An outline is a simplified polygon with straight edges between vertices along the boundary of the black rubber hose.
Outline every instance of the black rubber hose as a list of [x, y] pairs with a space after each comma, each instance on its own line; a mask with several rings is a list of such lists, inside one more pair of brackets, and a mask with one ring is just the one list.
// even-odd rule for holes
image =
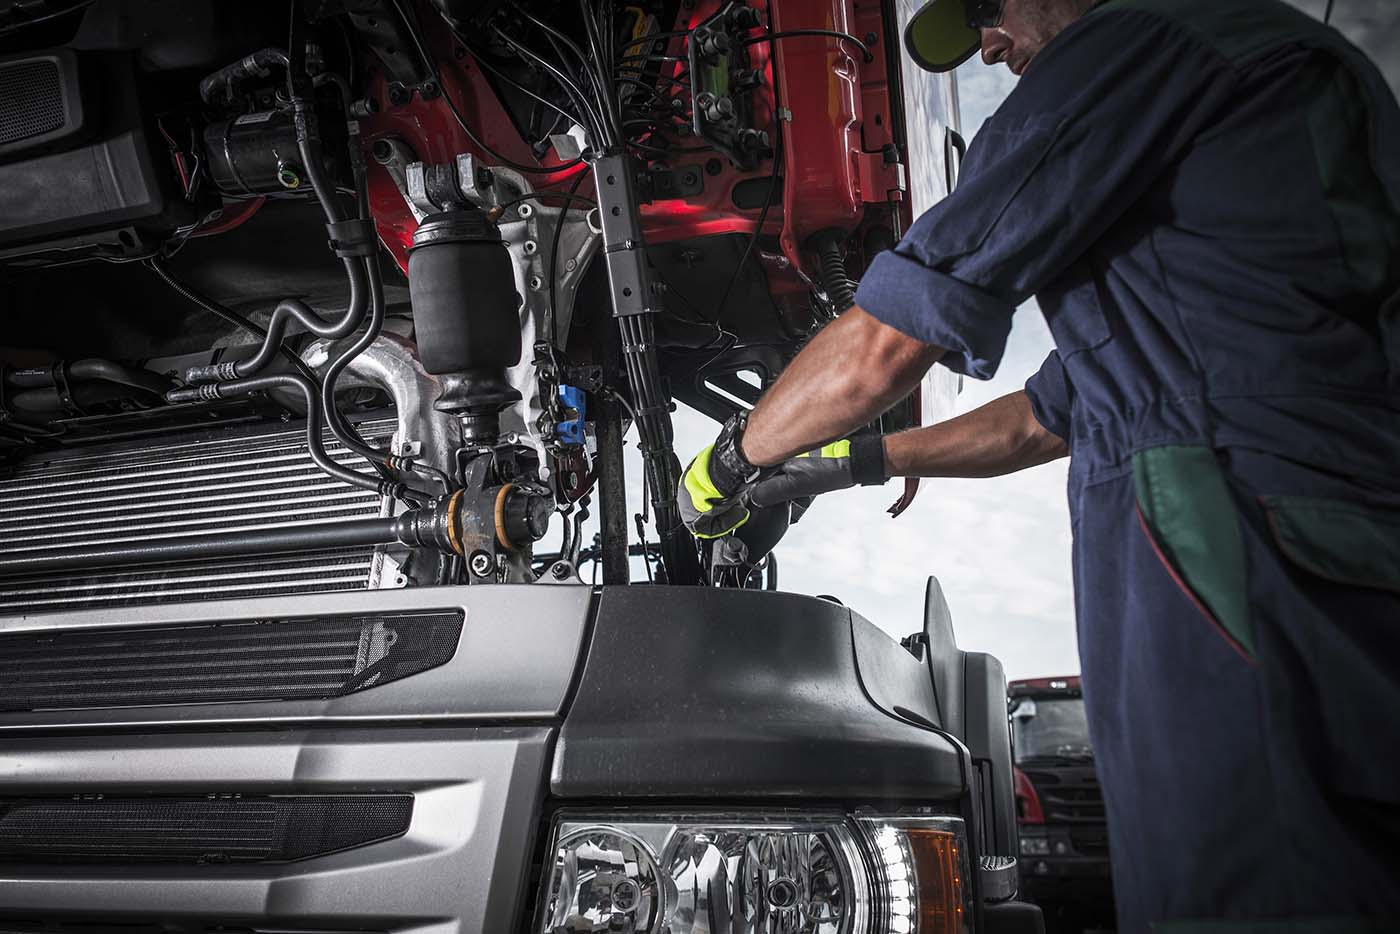
[[[269, 338], [268, 332], [242, 315], [196, 292], [180, 280], [176, 279], [159, 258], [152, 258], [144, 264], [175, 291], [187, 300], [208, 312], [265, 341]], [[282, 357], [305, 378], [313, 383], [316, 379], [315, 375], [292, 350], [279, 340], [273, 344]]]
[[849, 276], [842, 256], [839, 239], [833, 235], [824, 238], [818, 246], [819, 268], [822, 284], [837, 315], [855, 305], [855, 295], [857, 284]]
[[375, 260], [367, 261], [370, 286], [370, 313], [367, 327], [362, 335], [331, 362], [325, 371], [321, 383], [321, 400], [327, 425], [341, 444], [368, 460], [378, 468], [387, 465], [388, 452], [371, 445], [362, 438], [354, 427], [350, 425], [336, 405], [336, 384], [340, 375], [349, 364], [375, 341], [381, 332], [385, 317], [385, 308], [381, 274]]
[[186, 372], [187, 382], [196, 383], [248, 378], [264, 369], [276, 354], [286, 334], [289, 324], [294, 321], [316, 336], [333, 340], [338, 340], [354, 332], [362, 322], [368, 305], [364, 268], [359, 258], [344, 258], [344, 262], [350, 285], [350, 303], [346, 311], [339, 319], [328, 323], [303, 302], [296, 299], [285, 299], [276, 306], [269, 321], [264, 340], [254, 356], [244, 361], [223, 363], [191, 368]]
[[[57, 366], [67, 366], [67, 378], [73, 381], [102, 381], [144, 391], [161, 397], [171, 387], [171, 380], [151, 371], [97, 358], [88, 358]], [[7, 385], [21, 389], [46, 388], [56, 385], [55, 374], [52, 367], [8, 371], [5, 377]]]
[[166, 394], [166, 400], [172, 404], [214, 400], [240, 396], [259, 391], [277, 389], [298, 391], [301, 395], [306, 407], [306, 436], [308, 451], [315, 464], [327, 474], [348, 484], [386, 494], [398, 496], [401, 492], [402, 484], [395, 484], [350, 469], [330, 458], [323, 445], [321, 408], [317, 405], [316, 390], [313, 384], [299, 375], [281, 374], [234, 380], [175, 390]]
[[258, 75], [262, 71], [273, 66], [289, 68], [289, 59], [286, 52], [275, 48], [265, 48], [246, 56], [202, 79], [199, 85], [199, 92], [202, 100], [206, 103], [211, 102], [215, 92], [233, 88], [247, 78]]

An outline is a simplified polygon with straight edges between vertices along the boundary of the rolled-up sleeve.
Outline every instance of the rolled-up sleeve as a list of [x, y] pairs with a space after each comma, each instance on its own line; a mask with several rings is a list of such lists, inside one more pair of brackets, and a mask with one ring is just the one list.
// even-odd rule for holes
[[1110, 3], [1066, 29], [1036, 58], [1023, 80], [973, 140], [956, 190], [915, 222], [898, 246], [877, 256], [862, 278], [856, 303], [878, 319], [912, 337], [948, 350], [941, 362], [957, 372], [979, 379], [991, 378], [1000, 363], [1015, 308], [1062, 273], [1117, 221], [1183, 150], [1236, 88], [1235, 69], [1200, 37], [1157, 14]]
[[1024, 389], [1031, 405], [1032, 413], [1041, 426], [1068, 443], [1070, 438], [1072, 390], [1058, 351], [1052, 351], [1047, 357], [1038, 372], [1026, 382]]

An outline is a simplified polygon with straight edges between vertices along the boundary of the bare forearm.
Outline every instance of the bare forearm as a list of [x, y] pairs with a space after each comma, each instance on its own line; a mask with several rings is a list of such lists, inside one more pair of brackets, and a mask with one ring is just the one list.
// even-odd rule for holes
[[1067, 455], [1068, 451], [1063, 439], [1045, 429], [1034, 417], [1029, 400], [1024, 391], [1016, 391], [948, 421], [888, 436], [885, 440], [886, 466], [891, 476], [980, 478], [998, 476], [1041, 464]]
[[847, 434], [876, 417], [917, 386], [924, 373], [943, 354], [943, 350], [918, 341], [882, 323], [855, 306], [827, 326], [796, 357], [751, 413], [742, 443], [744, 456], [757, 466], [770, 466]]

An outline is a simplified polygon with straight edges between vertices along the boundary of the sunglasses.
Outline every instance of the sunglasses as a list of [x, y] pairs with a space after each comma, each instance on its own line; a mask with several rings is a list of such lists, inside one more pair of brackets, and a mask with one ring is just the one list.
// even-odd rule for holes
[[1005, 0], [964, 0], [968, 26], [973, 29], [996, 28], [1002, 24]]

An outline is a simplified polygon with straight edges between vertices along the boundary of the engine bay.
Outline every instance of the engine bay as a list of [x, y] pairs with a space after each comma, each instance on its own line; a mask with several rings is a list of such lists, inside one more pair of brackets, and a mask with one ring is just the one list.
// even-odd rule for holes
[[[768, 556], [801, 506], [753, 522], [737, 546], [697, 545], [679, 521], [671, 412], [681, 403], [720, 421], [754, 402], [811, 335], [852, 303], [858, 274], [912, 222], [906, 102], [938, 100], [949, 88], [902, 86], [898, 3], [843, 0], [522, 0], [283, 0], [251, 3], [34, 0], [0, 5], [0, 345], [0, 606], [14, 611], [365, 588], [492, 582], [578, 581], [580, 566], [596, 561], [605, 583], [627, 583], [636, 557], [658, 582], [763, 588], [772, 582]], [[644, 458], [645, 515], [629, 530], [622, 448], [631, 431]], [[917, 395], [892, 408], [873, 429], [898, 430], [924, 418]], [[537, 548], [552, 523], [564, 530], [558, 549]], [[930, 166], [951, 186], [951, 155]], [[601, 531], [586, 542], [583, 520], [596, 513]]]

